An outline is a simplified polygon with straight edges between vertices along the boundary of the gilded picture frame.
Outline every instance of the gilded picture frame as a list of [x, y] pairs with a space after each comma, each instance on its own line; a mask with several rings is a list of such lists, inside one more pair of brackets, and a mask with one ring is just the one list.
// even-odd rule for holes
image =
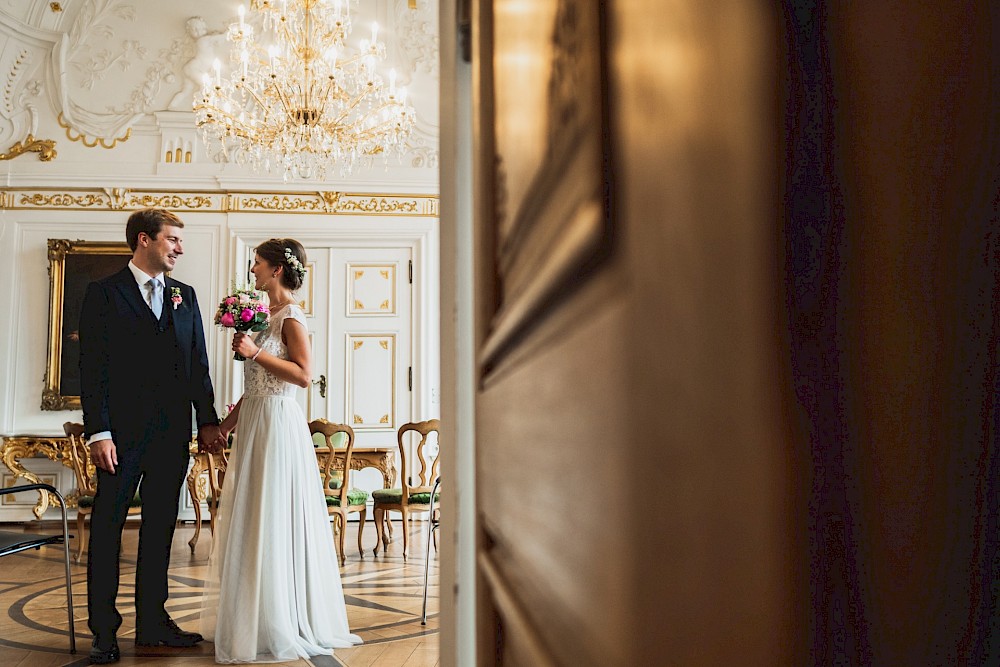
[[48, 239], [48, 251], [50, 286], [50, 303], [46, 371], [40, 409], [52, 411], [80, 409], [79, 347], [77, 329], [80, 311], [87, 286], [91, 282], [115, 273], [126, 266], [133, 253], [125, 242], [95, 242], [61, 239]]
[[479, 360], [485, 375], [531, 330], [554, 310], [610, 256], [613, 237], [610, 195], [611, 158], [607, 138], [607, 83], [603, 4], [574, 0], [539, 0], [527, 4], [513, 0], [493, 0], [489, 5], [489, 37], [481, 48], [486, 73], [478, 104], [483, 127], [494, 127], [492, 141], [481, 146], [487, 178], [486, 251], [491, 258], [494, 303], [486, 305], [491, 317]]

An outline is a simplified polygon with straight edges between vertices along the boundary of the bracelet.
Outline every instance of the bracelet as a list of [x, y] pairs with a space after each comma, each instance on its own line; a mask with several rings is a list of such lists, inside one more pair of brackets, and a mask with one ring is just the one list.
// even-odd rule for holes
[[262, 350], [263, 352], [262, 348], [258, 348], [258, 351], [251, 357], [251, 361], [256, 361], [257, 357], [261, 354]]

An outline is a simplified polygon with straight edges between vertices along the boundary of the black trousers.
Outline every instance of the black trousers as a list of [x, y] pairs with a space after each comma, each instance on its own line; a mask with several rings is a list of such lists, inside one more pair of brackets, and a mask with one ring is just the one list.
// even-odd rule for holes
[[161, 438], [135, 447], [116, 442], [118, 461], [114, 475], [98, 469], [97, 493], [91, 518], [88, 567], [88, 605], [90, 630], [96, 635], [116, 632], [123, 620], [115, 605], [119, 588], [122, 532], [132, 498], [141, 484], [142, 509], [135, 583], [136, 629], [140, 630], [162, 623], [167, 615], [164, 606], [168, 596], [167, 576], [171, 545], [177, 518], [179, 496], [186, 474], [190, 457], [186, 438]]

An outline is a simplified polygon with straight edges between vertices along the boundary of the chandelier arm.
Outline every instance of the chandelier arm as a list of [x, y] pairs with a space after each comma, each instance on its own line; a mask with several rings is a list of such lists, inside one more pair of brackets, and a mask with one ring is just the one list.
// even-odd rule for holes
[[248, 86], [244, 86], [240, 88], [251, 96], [262, 111], [263, 114], [262, 121], [266, 121], [270, 116], [270, 110], [256, 90]]
[[366, 87], [366, 89], [348, 105], [337, 118], [333, 120], [334, 125], [343, 126], [343, 121], [372, 91], [371, 89]]

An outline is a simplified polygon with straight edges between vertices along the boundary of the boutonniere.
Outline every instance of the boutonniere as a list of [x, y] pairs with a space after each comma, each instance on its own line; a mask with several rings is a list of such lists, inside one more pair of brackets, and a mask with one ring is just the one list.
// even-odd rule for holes
[[171, 301], [173, 304], [174, 311], [184, 302], [181, 295], [181, 289], [178, 287], [171, 287]]

